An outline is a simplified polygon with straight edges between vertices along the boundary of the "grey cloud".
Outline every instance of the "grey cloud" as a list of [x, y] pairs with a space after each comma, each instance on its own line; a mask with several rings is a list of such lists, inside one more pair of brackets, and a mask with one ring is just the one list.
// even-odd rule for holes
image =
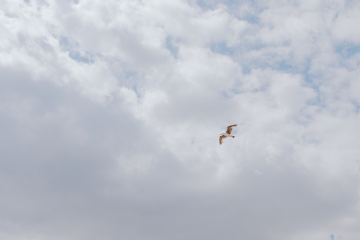
[[[115, 239], [119, 238], [138, 239], [176, 239], [191, 238], [217, 239], [223, 237], [234, 239], [241, 237], [249, 239], [289, 237], [301, 229], [309, 231], [326, 228], [333, 220], [346, 216], [358, 202], [357, 185], [354, 176], [340, 178], [296, 167], [287, 154], [279, 157], [285, 159], [279, 167], [267, 165], [256, 156], [240, 163], [242, 173], [233, 177], [229, 183], [213, 189], [190, 189], [188, 185], [196, 184], [203, 178], [211, 184], [212, 175], [208, 175], [208, 170], [192, 172], [176, 160], [172, 154], [164, 152], [156, 146], [150, 131], [121, 108], [121, 102], [115, 101], [107, 106], [95, 105], [87, 99], [80, 97], [69, 87], [58, 88], [46, 82], [30, 82], [24, 73], [10, 73], [3, 69], [2, 91], [1, 122], [4, 130], [1, 139], [2, 144], [1, 157], [1, 190], [3, 194], [1, 207], [2, 231], [15, 236], [20, 228], [22, 234], [41, 234], [53, 239]], [[157, 160], [144, 172], [133, 171], [130, 175], [117, 165], [116, 157], [124, 152], [127, 157], [142, 152], [146, 155], [152, 154]], [[45, 117], [59, 111], [59, 105], [69, 115], [75, 114], [77, 121], [67, 123], [68, 115], [54, 119]], [[7, 112], [9, 108], [16, 108], [26, 114], [26, 118], [11, 117]], [[19, 103], [30, 99], [33, 106], [26, 110]], [[74, 132], [79, 131], [82, 136], [74, 137]], [[63, 129], [66, 124], [70, 124], [69, 129]]]

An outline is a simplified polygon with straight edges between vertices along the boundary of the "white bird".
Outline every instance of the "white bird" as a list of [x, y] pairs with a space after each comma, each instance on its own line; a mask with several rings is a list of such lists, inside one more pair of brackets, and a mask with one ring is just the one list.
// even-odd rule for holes
[[234, 124], [229, 126], [228, 125], [226, 133], [224, 133], [220, 134], [219, 140], [220, 146], [223, 142], [223, 139], [227, 137], [231, 137], [233, 138], [236, 136], [232, 135], [231, 136], [232, 128], [237, 126], [237, 124]]

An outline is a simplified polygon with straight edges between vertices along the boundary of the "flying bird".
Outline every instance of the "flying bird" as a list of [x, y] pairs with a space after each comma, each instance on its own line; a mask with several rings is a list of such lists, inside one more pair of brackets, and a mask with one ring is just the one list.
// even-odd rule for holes
[[227, 137], [231, 137], [233, 138], [236, 136], [232, 135], [231, 136], [232, 128], [237, 126], [237, 124], [233, 124], [233, 125], [228, 126], [226, 132], [227, 133], [224, 133], [220, 134], [219, 140], [220, 146], [223, 142], [223, 139]]

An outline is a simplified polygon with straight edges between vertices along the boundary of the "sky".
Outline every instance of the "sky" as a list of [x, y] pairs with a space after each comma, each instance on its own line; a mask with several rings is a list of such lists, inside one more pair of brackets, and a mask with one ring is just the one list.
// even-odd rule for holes
[[[0, 0], [0, 238], [7, 240], [216, 240], [220, 239], [273, 240], [354, 240], [360, 237], [360, 43], [360, 2], [355, 0], [168, 0]], [[231, 124], [236, 124], [234, 139], [227, 139], [219, 146], [219, 135]]]

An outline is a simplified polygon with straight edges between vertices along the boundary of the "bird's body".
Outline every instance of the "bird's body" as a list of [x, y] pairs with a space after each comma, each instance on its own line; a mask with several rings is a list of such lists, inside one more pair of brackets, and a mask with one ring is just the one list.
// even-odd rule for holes
[[226, 133], [222, 133], [221, 136], [228, 137], [233, 137], [233, 138], [236, 136]]
[[232, 124], [234, 125], [231, 125], [227, 127], [227, 131], [224, 133], [220, 134], [219, 140], [220, 146], [223, 142], [223, 139], [227, 137], [231, 137], [233, 138], [236, 136], [232, 135], [231, 136], [232, 128], [237, 126], [237, 124]]

